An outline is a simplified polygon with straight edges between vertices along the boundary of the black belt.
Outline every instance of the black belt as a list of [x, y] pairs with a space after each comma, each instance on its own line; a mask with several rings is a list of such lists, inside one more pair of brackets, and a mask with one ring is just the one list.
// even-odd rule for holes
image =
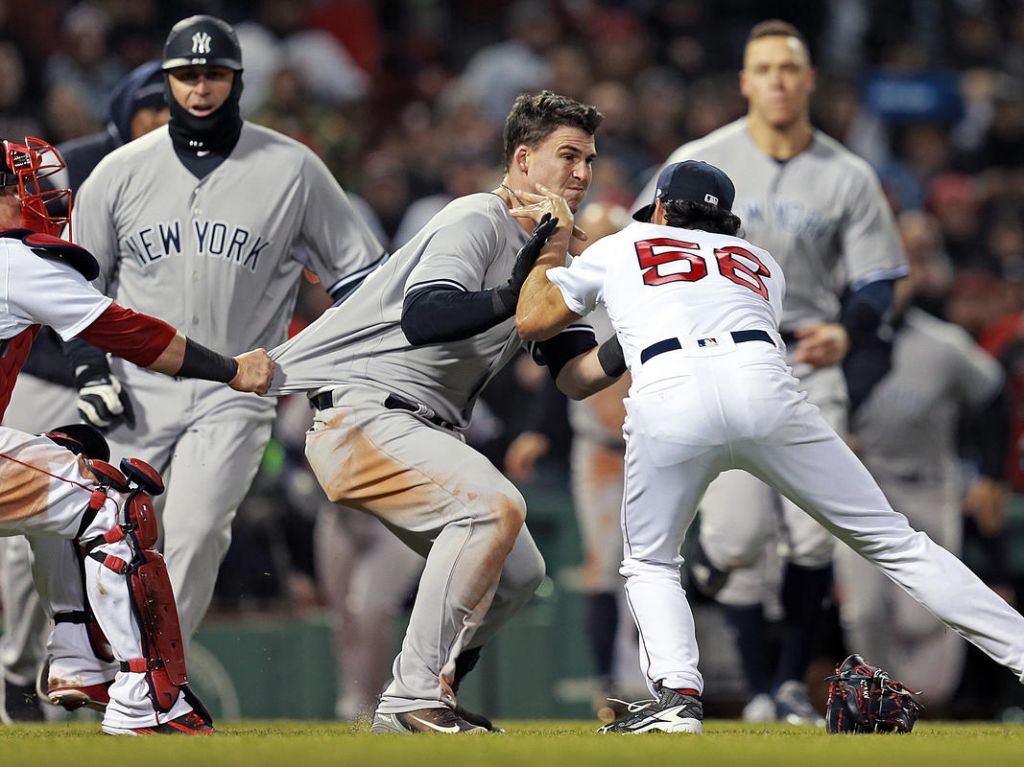
[[[640, 357], [641, 363], [645, 363], [654, 357], [664, 353], [682, 349], [682, 345], [678, 338], [673, 337], [654, 343], [642, 350]], [[776, 345], [770, 334], [762, 330], [742, 330], [729, 333], [734, 343], [741, 343], [751, 341], [762, 341]], [[699, 347], [710, 347], [718, 344], [714, 338], [702, 338], [695, 341]]]
[[[456, 425], [438, 416], [430, 409], [423, 405], [419, 405], [394, 394], [388, 394], [383, 404], [386, 409], [407, 411], [415, 414], [427, 421], [442, 428], [453, 431], [457, 429]], [[329, 390], [310, 397], [311, 406], [317, 410], [326, 410], [334, 407], [333, 396], [333, 390]]]
[[797, 343], [798, 339], [795, 333], [790, 331], [780, 331], [781, 338], [784, 344], [788, 347], [793, 345]]

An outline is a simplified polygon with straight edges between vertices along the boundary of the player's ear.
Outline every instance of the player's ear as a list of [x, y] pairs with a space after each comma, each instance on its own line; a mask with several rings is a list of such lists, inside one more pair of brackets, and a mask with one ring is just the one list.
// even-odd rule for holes
[[746, 73], [745, 69], [739, 72], [739, 86], [741, 94], [743, 97], [749, 100], [748, 85]]
[[513, 157], [513, 161], [518, 168], [519, 172], [525, 174], [528, 172], [529, 158], [530, 151], [528, 146], [524, 144], [520, 144], [516, 149]]

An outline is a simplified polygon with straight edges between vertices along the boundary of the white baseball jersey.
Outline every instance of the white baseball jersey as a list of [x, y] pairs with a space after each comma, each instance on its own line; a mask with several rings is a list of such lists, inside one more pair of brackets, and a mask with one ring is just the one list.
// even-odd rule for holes
[[755, 330], [776, 331], [781, 317], [785, 282], [781, 269], [768, 252], [737, 237], [646, 223], [635, 223], [620, 232], [599, 240], [568, 266], [548, 270], [548, 279], [560, 289], [567, 305], [575, 314], [586, 315], [599, 303], [605, 306], [636, 382], [640, 374], [639, 357], [644, 348], [667, 338], [678, 338], [685, 343], [735, 330]]
[[75, 337], [96, 320], [111, 303], [112, 299], [96, 291], [81, 274], [62, 261], [37, 255], [18, 239], [0, 236], [0, 339], [10, 339], [33, 325], [45, 325], [53, 328], [66, 341]]

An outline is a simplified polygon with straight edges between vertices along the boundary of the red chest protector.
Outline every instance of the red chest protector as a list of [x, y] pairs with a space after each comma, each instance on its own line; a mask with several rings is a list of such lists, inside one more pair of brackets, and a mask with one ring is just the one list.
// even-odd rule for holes
[[13, 389], [19, 373], [28, 357], [33, 342], [40, 329], [40, 325], [34, 325], [25, 329], [12, 338], [0, 340], [0, 419], [2, 419], [10, 400]]

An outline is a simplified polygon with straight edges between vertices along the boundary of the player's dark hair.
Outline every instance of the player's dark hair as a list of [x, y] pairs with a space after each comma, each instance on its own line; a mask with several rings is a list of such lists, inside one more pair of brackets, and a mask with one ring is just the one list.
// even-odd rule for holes
[[747, 39], [747, 44], [755, 40], [767, 37], [793, 37], [800, 41], [809, 58], [810, 50], [807, 40], [797, 27], [790, 23], [779, 19], [769, 19], [756, 24], [751, 30]]
[[741, 225], [741, 221], [738, 216], [717, 206], [704, 202], [684, 200], [662, 200], [668, 226], [699, 230], [731, 236], [735, 236]]
[[595, 107], [581, 103], [569, 97], [563, 96], [545, 90], [538, 94], [521, 94], [515, 100], [505, 123], [503, 137], [503, 159], [505, 167], [509, 166], [517, 146], [524, 144], [532, 148], [538, 145], [557, 128], [567, 126], [578, 128], [589, 135], [594, 135], [604, 117]]

